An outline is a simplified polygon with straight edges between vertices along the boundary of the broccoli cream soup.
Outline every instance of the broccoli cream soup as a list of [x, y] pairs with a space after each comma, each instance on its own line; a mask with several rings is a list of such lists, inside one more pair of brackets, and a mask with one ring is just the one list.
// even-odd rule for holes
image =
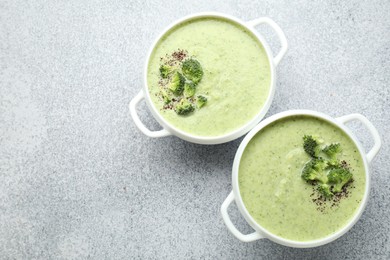
[[245, 28], [240, 25], [221, 18], [198, 18], [178, 25], [173, 28], [163, 36], [154, 49], [148, 64], [147, 81], [152, 102], [166, 120], [177, 128], [189, 133], [199, 136], [220, 136], [243, 126], [255, 117], [261, 110], [269, 94], [271, 80], [269, 60], [263, 47], [254, 35]]
[[365, 174], [363, 162], [358, 149], [353, 142], [342, 130], [330, 123], [310, 116], [292, 116], [278, 120], [267, 126], [255, 135], [250, 141], [245, 149], [240, 162], [238, 175], [239, 181], [239, 190], [244, 204], [249, 213], [257, 223], [275, 235], [288, 239], [298, 241], [306, 241], [320, 239], [332, 234], [345, 226], [358, 210], [365, 191]]

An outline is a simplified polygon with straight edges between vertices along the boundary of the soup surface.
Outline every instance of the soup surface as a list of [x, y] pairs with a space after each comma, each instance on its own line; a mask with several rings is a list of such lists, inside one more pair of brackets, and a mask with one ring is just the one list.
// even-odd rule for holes
[[[341, 229], [354, 215], [359, 207], [365, 192], [365, 174], [363, 161], [355, 144], [342, 130], [330, 123], [310, 116], [292, 116], [277, 121], [267, 126], [254, 136], [245, 149], [240, 162], [239, 171], [239, 188], [245, 207], [256, 222], [275, 235], [288, 239], [298, 241], [308, 241], [323, 238]], [[353, 182], [348, 185], [348, 194], [339, 194], [340, 198], [335, 197], [326, 201], [319, 200], [315, 186], [304, 181], [301, 177], [302, 168], [310, 158], [302, 148], [302, 139], [304, 135], [320, 136], [327, 143], [340, 143], [342, 149], [341, 156], [348, 164], [353, 175]]]
[[[157, 44], [149, 60], [147, 78], [151, 99], [155, 106], [163, 117], [174, 126], [186, 132], [199, 136], [218, 136], [223, 135], [243, 126], [255, 117], [263, 106], [269, 94], [270, 86], [270, 65], [264, 48], [253, 34], [240, 25], [224, 19], [210, 18], [201, 18], [180, 24], [169, 31]], [[160, 95], [159, 78], [159, 68], [161, 64], [161, 58], [174, 52], [179, 49], [186, 51], [192, 57], [199, 61], [203, 69], [204, 74], [202, 79], [197, 86], [197, 93], [203, 93], [207, 98], [207, 105], [188, 115], [182, 116], [169, 109], [163, 109], [164, 103]]]

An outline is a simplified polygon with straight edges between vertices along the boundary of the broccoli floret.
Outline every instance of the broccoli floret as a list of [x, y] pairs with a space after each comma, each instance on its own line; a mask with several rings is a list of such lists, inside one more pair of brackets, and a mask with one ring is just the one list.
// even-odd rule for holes
[[327, 185], [329, 184], [322, 183], [317, 186], [317, 188], [320, 194], [326, 198], [330, 198], [334, 195], [333, 194], [331, 190], [331, 186]]
[[333, 192], [337, 193], [342, 191], [343, 186], [352, 180], [352, 174], [348, 169], [344, 168], [336, 168], [338, 169], [333, 169], [329, 171], [328, 176], [328, 182], [333, 185]]
[[207, 98], [201, 95], [198, 95], [197, 98], [197, 107], [200, 108], [204, 106], [207, 102]]
[[324, 148], [323, 148], [322, 152], [326, 155], [328, 156], [329, 160], [329, 164], [332, 165], [338, 165], [339, 163], [337, 157], [340, 152], [341, 152], [341, 148], [339, 143], [334, 143], [329, 145]]
[[322, 183], [327, 183], [327, 177], [325, 171], [324, 171], [326, 167], [326, 162], [322, 159], [312, 158], [309, 162], [305, 164], [304, 168], [302, 169], [301, 176], [304, 180], [309, 181], [318, 181]]
[[311, 157], [316, 158], [318, 157], [320, 150], [318, 142], [315, 138], [310, 135], [304, 135], [303, 140], [303, 147], [306, 153], [310, 155]]
[[187, 100], [183, 98], [176, 106], [175, 108], [175, 112], [180, 115], [185, 115], [194, 111], [195, 107]]
[[203, 70], [200, 64], [197, 60], [191, 59], [186, 59], [182, 64], [182, 71], [185, 77], [187, 78], [196, 84], [202, 79], [203, 75]]
[[330, 161], [327, 161], [327, 165], [326, 169], [330, 171], [331, 170], [337, 169], [341, 167], [339, 162], [335, 161], [334, 162]]
[[164, 104], [169, 104], [171, 101], [171, 99], [168, 94], [165, 90], [161, 90], [161, 94], [164, 102]]
[[186, 82], [184, 86], [184, 91], [183, 93], [185, 97], [191, 97], [195, 95], [196, 87], [196, 85], [192, 82]]
[[175, 95], [179, 95], [182, 94], [184, 88], [185, 80], [185, 79], [181, 73], [177, 72], [175, 72], [172, 77], [169, 87], [169, 88]]
[[338, 143], [335, 143], [331, 144], [327, 146], [323, 149], [323, 152], [330, 157], [335, 157], [341, 150], [340, 144]]
[[175, 71], [175, 68], [171, 66], [167, 65], [161, 65], [159, 70], [160, 72], [161, 77], [163, 78], [167, 78], [169, 75]]
[[320, 145], [323, 141], [321, 139], [317, 139], [310, 135], [305, 135], [303, 138], [303, 147], [306, 153], [310, 155], [312, 159], [306, 163], [301, 172], [301, 176], [306, 182], [317, 183], [318, 192], [325, 198], [330, 198], [337, 193], [342, 192], [344, 186], [351, 181], [353, 177], [348, 164], [346, 161], [339, 161], [339, 155], [341, 151], [341, 147], [339, 143], [333, 143], [324, 147]]

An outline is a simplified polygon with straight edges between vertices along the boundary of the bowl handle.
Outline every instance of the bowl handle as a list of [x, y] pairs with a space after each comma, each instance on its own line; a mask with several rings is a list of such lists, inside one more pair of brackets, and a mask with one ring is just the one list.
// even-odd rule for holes
[[276, 33], [280, 41], [281, 45], [281, 49], [274, 59], [274, 63], [276, 67], [277, 66], [287, 51], [288, 45], [286, 37], [284, 33], [277, 23], [276, 23], [271, 19], [267, 17], [262, 17], [257, 19], [250, 21], [247, 22], [248, 26], [253, 27], [253, 28], [261, 24], [266, 24], [270, 26]]
[[141, 100], [144, 99], [144, 94], [142, 90], [130, 101], [129, 108], [131, 116], [135, 124], [141, 132], [145, 134], [147, 136], [154, 138], [167, 136], [171, 135], [171, 133], [165, 129], [164, 129], [157, 131], [152, 131], [147, 128], [146, 127], [141, 121], [137, 113], [136, 108], [136, 107]]
[[367, 118], [360, 114], [355, 113], [357, 114], [352, 114], [343, 116], [336, 119], [342, 123], [343, 124], [344, 124], [350, 121], [357, 120], [364, 124], [369, 131], [373, 137], [374, 141], [374, 145], [371, 149], [367, 154], [366, 156], [369, 163], [370, 163], [377, 154], [379, 152], [381, 145], [381, 141], [380, 136], [377, 130], [374, 126]]
[[229, 206], [234, 200], [234, 197], [233, 190], [228, 196], [223, 203], [221, 207], [221, 213], [224, 221], [226, 225], [230, 232], [240, 240], [243, 242], [251, 242], [260, 239], [264, 238], [263, 236], [256, 231], [253, 233], [245, 235], [240, 232], [234, 225], [230, 219], [227, 210]]

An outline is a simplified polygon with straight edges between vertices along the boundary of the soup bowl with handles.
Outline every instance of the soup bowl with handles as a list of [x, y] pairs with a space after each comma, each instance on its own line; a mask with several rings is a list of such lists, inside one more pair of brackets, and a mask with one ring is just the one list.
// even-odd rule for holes
[[[209, 12], [198, 13], [187, 16], [176, 21], [170, 25], [160, 34], [152, 45], [147, 57], [144, 68], [143, 87], [139, 93], [132, 99], [129, 105], [130, 114], [135, 124], [142, 133], [149, 137], [155, 138], [173, 135], [190, 142], [202, 144], [218, 144], [228, 142], [242, 136], [250, 130], [263, 119], [269, 108], [273, 99], [276, 85], [276, 74], [275, 69], [287, 51], [287, 41], [283, 31], [274, 21], [267, 17], [263, 17], [246, 22], [232, 16], [220, 13]], [[253, 118], [242, 126], [228, 133], [218, 136], [198, 136], [181, 130], [171, 124], [161, 115], [151, 99], [147, 81], [148, 67], [153, 51], [163, 37], [169, 33], [171, 29], [183, 23], [200, 18], [217, 18], [224, 19], [239, 25], [246, 29], [255, 36], [264, 49], [269, 63], [270, 71], [270, 80], [269, 93], [264, 104]], [[257, 25], [265, 24], [271, 27], [276, 33], [281, 44], [281, 48], [278, 54], [274, 57], [268, 44], [263, 37], [255, 28]], [[143, 99], [155, 120], [161, 125], [162, 129], [157, 131], [153, 131], [147, 128], [141, 121], [137, 113], [137, 106]]]
[[[307, 248], [319, 246], [332, 242], [347, 232], [359, 219], [366, 206], [370, 189], [370, 182], [369, 165], [378, 152], [381, 146], [381, 140], [377, 130], [367, 118], [360, 114], [352, 114], [336, 118], [333, 118], [325, 114], [319, 112], [308, 110], [291, 110], [276, 114], [264, 120], [249, 132], [243, 140], [238, 149], [235, 156], [232, 169], [232, 185], [233, 189], [221, 206], [221, 211], [222, 217], [228, 229], [235, 237], [244, 242], [251, 242], [257, 240], [266, 238], [282, 245], [299, 248]], [[309, 241], [298, 241], [286, 239], [270, 232], [255, 221], [246, 208], [240, 193], [239, 182], [239, 166], [244, 151], [248, 144], [254, 136], [271, 123], [291, 116], [311, 116], [327, 122], [338, 128], [350, 138], [358, 149], [360, 155], [363, 161], [366, 181], [365, 186], [365, 192], [361, 202], [357, 210], [349, 221], [339, 230], [332, 234], [320, 239]], [[345, 124], [350, 121], [355, 121], [359, 121], [368, 129], [374, 140], [374, 145], [367, 154], [357, 138]], [[235, 202], [241, 214], [247, 222], [255, 231], [250, 234], [243, 234], [235, 227], [231, 220], [227, 211], [232, 202]]]

